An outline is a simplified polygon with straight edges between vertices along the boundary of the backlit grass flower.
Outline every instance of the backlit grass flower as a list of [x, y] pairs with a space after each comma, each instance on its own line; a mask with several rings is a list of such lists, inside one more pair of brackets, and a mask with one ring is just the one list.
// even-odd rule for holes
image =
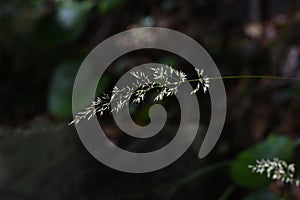
[[256, 161], [256, 165], [249, 165], [250, 170], [251, 168], [253, 173], [266, 174], [268, 178], [270, 178], [274, 180], [277, 180], [283, 183], [289, 183], [294, 184], [298, 187], [300, 182], [299, 179], [295, 178], [295, 165], [293, 164], [288, 164], [284, 161], [277, 158], [273, 158], [273, 160], [265, 159], [258, 160]]
[[[72, 122], [69, 123], [69, 125], [79, 123], [83, 118], [88, 120], [95, 116], [98, 113], [100, 116], [104, 114], [105, 111], [109, 110], [112, 112], [119, 112], [121, 109], [129, 104], [130, 100], [134, 103], [141, 103], [145, 99], [145, 95], [151, 90], [155, 89], [157, 93], [154, 99], [155, 102], [161, 101], [166, 97], [176, 94], [178, 91], [178, 87], [182, 84], [191, 81], [186, 78], [187, 76], [184, 72], [175, 69], [167, 65], [162, 65], [164, 66], [150, 68], [153, 72], [153, 80], [158, 80], [154, 82], [149, 79], [148, 75], [141, 71], [134, 71], [129, 73], [134, 77], [135, 77], [136, 81], [127, 86], [122, 88], [114, 87], [112, 91], [112, 95], [104, 94], [100, 97], [97, 97], [95, 101], [92, 101], [91, 105], [84, 110], [78, 113], [77, 114]], [[190, 94], [195, 94], [202, 87], [205, 94], [209, 87], [209, 78], [204, 75], [204, 71], [197, 68], [195, 68], [196, 73], [197, 71], [198, 78], [193, 80], [198, 82], [196, 88]]]

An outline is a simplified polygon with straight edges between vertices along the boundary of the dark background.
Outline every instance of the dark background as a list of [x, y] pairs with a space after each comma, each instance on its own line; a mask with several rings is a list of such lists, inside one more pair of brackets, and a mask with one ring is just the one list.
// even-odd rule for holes
[[[71, 99], [73, 82], [80, 64], [88, 53], [98, 44], [114, 34], [136, 27], [153, 26], [169, 28], [179, 31], [193, 38], [205, 48], [216, 63], [222, 75], [271, 75], [283, 77], [300, 77], [300, 2], [296, 0], [241, 0], [146, 0], [142, 1], [124, 0], [1, 0], [0, 7], [0, 199], [8, 200], [23, 199], [51, 200], [70, 199], [211, 199], [259, 199], [278, 199], [282, 190], [281, 186], [251, 173], [247, 166], [255, 163], [255, 159], [277, 157], [300, 166], [300, 162], [296, 145], [300, 129], [300, 81], [289, 79], [280, 80], [267, 78], [251, 79], [240, 78], [224, 80], [228, 101], [228, 108], [226, 122], [220, 139], [211, 153], [204, 159], [197, 159], [201, 138], [178, 160], [164, 169], [144, 174], [129, 174], [110, 169], [93, 158], [83, 146], [73, 126], [67, 126], [71, 119]], [[116, 144], [133, 151], [142, 152], [160, 148], [173, 138], [180, 118], [180, 110], [175, 97], [169, 97], [162, 102], [168, 112], [168, 122], [159, 136], [147, 141], [134, 140], [118, 129], [108, 113], [100, 119], [100, 123], [105, 127], [106, 133]], [[118, 78], [130, 68], [143, 63], [156, 62], [171, 65], [193, 76], [192, 66], [184, 60], [170, 53], [156, 50], [141, 50], [129, 53], [119, 58], [109, 67], [99, 83], [99, 88], [103, 91], [109, 92]], [[133, 118], [140, 125], [146, 124], [150, 121], [147, 112], [153, 101], [147, 99], [141, 106], [133, 106]], [[200, 92], [198, 96], [201, 109], [201, 129], [206, 130], [210, 117], [210, 99]], [[300, 189], [294, 186], [288, 186], [289, 199], [300, 199]]]

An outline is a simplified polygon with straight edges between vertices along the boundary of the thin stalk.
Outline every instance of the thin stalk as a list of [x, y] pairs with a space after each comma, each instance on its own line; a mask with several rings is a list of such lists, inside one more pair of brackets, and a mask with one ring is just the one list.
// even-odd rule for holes
[[237, 79], [241, 78], [254, 79], [261, 78], [272, 79], [289, 80], [300, 80], [300, 78], [294, 77], [283, 77], [279, 76], [265, 75], [232, 75], [230, 76], [214, 77], [210, 78], [210, 80], [223, 79]]
[[203, 175], [217, 170], [220, 169], [227, 167], [231, 164], [231, 161], [225, 161], [215, 164], [211, 165], [207, 167], [199, 169], [183, 178], [174, 182], [173, 182], [171, 186], [175, 186], [176, 187], [181, 186]]
[[[279, 76], [265, 75], [228, 75], [230, 76], [213, 77], [209, 77], [209, 80], [213, 80], [226, 79], [260, 79], [264, 78], [267, 79], [271, 79], [288, 80], [300, 80], [300, 78], [294, 77], [283, 77]], [[187, 82], [195, 82], [200, 80], [198, 79], [189, 79], [191, 80], [187, 80]]]
[[232, 193], [236, 188], [236, 186], [234, 185], [230, 185], [232, 186], [229, 186], [226, 190], [221, 196], [218, 200], [225, 200], [229, 199], [229, 198]]
[[161, 193], [162, 189], [164, 191], [169, 190], [166, 194], [166, 198], [165, 199], [171, 198], [181, 186], [187, 184], [191, 181], [204, 175], [209, 175], [209, 174], [217, 171], [218, 170], [226, 168], [230, 166], [231, 162], [232, 161], [224, 161], [219, 163], [218, 163], [199, 169], [195, 171], [183, 178], [175, 181], [174, 182], [166, 183], [161, 184], [153, 188], [129, 194], [122, 194], [117, 196], [115, 195], [111, 197], [108, 197], [106, 200], [118, 199], [141, 198], [147, 195], [157, 193]]
[[216, 170], [222, 169], [228, 167], [231, 163], [231, 161], [226, 161], [211, 165], [207, 167], [199, 169], [192, 173], [181, 179], [171, 183], [170, 186], [171, 188], [167, 193], [166, 199], [171, 199], [174, 194], [175, 194], [180, 187], [186, 184], [203, 175], [213, 172], [218, 171]]

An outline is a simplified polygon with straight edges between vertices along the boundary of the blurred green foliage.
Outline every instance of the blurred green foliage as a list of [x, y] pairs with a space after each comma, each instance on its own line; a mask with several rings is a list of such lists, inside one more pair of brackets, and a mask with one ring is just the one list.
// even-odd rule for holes
[[79, 62], [74, 61], [72, 62], [68, 61], [59, 65], [58, 66], [53, 75], [50, 85], [48, 96], [48, 108], [50, 113], [61, 116], [68, 116], [72, 113], [71, 102], [70, 104], [70, 99], [72, 99], [72, 90], [75, 79], [76, 74], [79, 67]]
[[125, 0], [101, 0], [103, 1], [99, 1], [98, 6], [99, 10], [104, 14], [105, 14], [117, 8], [122, 4], [123, 4]]

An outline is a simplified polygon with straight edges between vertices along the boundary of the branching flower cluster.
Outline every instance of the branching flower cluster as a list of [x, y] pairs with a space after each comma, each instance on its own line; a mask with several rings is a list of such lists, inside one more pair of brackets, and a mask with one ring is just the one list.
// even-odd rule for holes
[[266, 173], [267, 177], [273, 179], [273, 180], [277, 180], [283, 183], [289, 183], [294, 184], [299, 187], [300, 181], [300, 180], [294, 177], [295, 171], [295, 165], [293, 164], [288, 164], [284, 161], [277, 158], [273, 158], [273, 160], [266, 159], [257, 160], [255, 165], [254, 166], [250, 165], [248, 167], [253, 170], [252, 171], [253, 173], [257, 173], [261, 174]]
[[104, 111], [110, 109], [110, 99], [109, 95], [105, 94], [104, 93], [101, 97], [97, 97], [95, 101], [92, 101], [91, 105], [90, 106], [85, 108], [85, 110], [77, 113], [73, 121], [70, 122], [69, 125], [76, 124], [77, 124], [83, 119], [87, 119], [89, 120], [98, 113], [101, 115], [99, 116], [103, 115]]
[[198, 81], [196, 88], [190, 93], [192, 94], [196, 93], [200, 88], [202, 85], [204, 93], [206, 93], [207, 89], [208, 91], [209, 85], [209, 78], [203, 75], [204, 74], [204, 70], [200, 70], [197, 68], [195, 68], [195, 69], [197, 73], [198, 77], [197, 81]]
[[83, 119], [90, 119], [98, 113], [100, 116], [104, 114], [104, 111], [110, 110], [112, 112], [118, 112], [124, 107], [128, 105], [131, 99], [133, 103], [140, 103], [145, 99], [145, 95], [151, 90], [155, 89], [158, 92], [154, 99], [154, 102], [158, 102], [162, 100], [166, 97], [176, 94], [178, 91], [178, 87], [183, 83], [194, 81], [197, 81], [197, 85], [195, 89], [190, 94], [195, 94], [202, 87], [205, 94], [209, 87], [209, 78], [203, 75], [204, 71], [196, 68], [195, 69], [197, 73], [198, 77], [197, 79], [189, 80], [185, 77], [187, 76], [184, 72], [175, 69], [167, 65], [160, 66], [162, 67], [150, 68], [153, 72], [153, 79], [156, 80], [155, 82], [151, 81], [148, 76], [144, 72], [140, 71], [134, 71], [129, 73], [136, 78], [136, 82], [133, 82], [132, 85], [127, 85], [126, 87], [120, 88], [116, 86], [113, 88], [111, 98], [108, 94], [104, 94], [100, 97], [97, 97], [95, 101], [92, 101], [91, 105], [84, 110], [78, 113], [73, 121], [68, 124], [77, 124]]

